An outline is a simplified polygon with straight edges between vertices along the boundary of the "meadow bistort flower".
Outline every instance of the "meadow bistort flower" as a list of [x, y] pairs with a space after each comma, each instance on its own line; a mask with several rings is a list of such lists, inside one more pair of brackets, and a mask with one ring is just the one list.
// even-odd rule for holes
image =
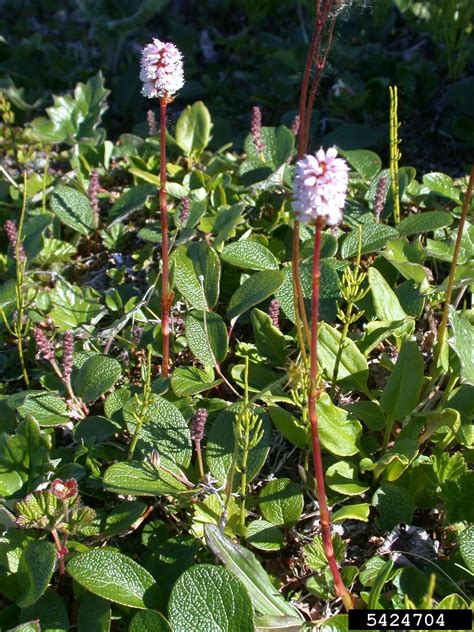
[[184, 86], [183, 58], [182, 54], [176, 46], [170, 42], [163, 42], [155, 37], [152, 42], [144, 47], [142, 51], [140, 78], [143, 81], [142, 94], [149, 98], [157, 97], [166, 99], [171, 97]]
[[342, 220], [342, 213], [346, 198], [348, 183], [348, 173], [349, 169], [344, 159], [338, 158], [336, 148], [332, 147], [325, 152], [322, 148], [317, 151], [315, 155], [307, 155], [296, 163], [296, 169], [294, 178], [293, 207], [296, 217], [300, 222], [311, 223], [319, 218], [324, 218], [329, 226], [337, 226]]

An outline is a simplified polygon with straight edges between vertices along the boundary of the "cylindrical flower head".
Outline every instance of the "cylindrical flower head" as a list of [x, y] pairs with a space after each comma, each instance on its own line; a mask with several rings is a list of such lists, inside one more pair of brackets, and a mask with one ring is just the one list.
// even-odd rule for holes
[[184, 81], [182, 54], [174, 44], [169, 42], [163, 42], [155, 37], [152, 42], [144, 47], [142, 52], [140, 78], [144, 84], [142, 88], [142, 94], [149, 98], [167, 98], [171, 97], [183, 87]]
[[301, 222], [312, 223], [319, 218], [324, 218], [329, 226], [337, 226], [342, 220], [342, 213], [345, 203], [348, 184], [348, 173], [349, 169], [344, 159], [337, 157], [337, 150], [333, 147], [326, 152], [322, 149], [318, 150], [315, 155], [307, 155], [297, 162], [294, 179], [293, 206], [296, 218]]
[[192, 421], [191, 432], [191, 439], [196, 442], [201, 442], [203, 438], [204, 434], [205, 425], [207, 421], [208, 416], [208, 412], [205, 408], [201, 408], [196, 411]]

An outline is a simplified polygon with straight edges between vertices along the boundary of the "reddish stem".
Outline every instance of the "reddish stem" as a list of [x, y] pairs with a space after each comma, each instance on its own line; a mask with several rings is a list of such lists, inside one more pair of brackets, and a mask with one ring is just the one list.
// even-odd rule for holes
[[319, 505], [323, 547], [334, 581], [335, 590], [342, 600], [346, 610], [353, 608], [354, 602], [352, 597], [344, 585], [335, 558], [331, 533], [331, 521], [326, 498], [324, 475], [319, 435], [316, 405], [318, 394], [318, 378], [317, 346], [319, 307], [320, 267], [321, 234], [322, 232], [323, 220], [317, 219], [312, 270], [311, 335], [310, 356], [310, 380], [308, 408], [311, 428], [314, 471]]
[[161, 316], [161, 322], [163, 346], [162, 371], [162, 376], [167, 377], [169, 366], [169, 336], [170, 332], [169, 325], [170, 300], [169, 289], [168, 231], [167, 201], [166, 186], [166, 119], [167, 99], [165, 97], [160, 100], [160, 191], [159, 195], [162, 241], [162, 280], [161, 291], [162, 295], [161, 302], [162, 311]]

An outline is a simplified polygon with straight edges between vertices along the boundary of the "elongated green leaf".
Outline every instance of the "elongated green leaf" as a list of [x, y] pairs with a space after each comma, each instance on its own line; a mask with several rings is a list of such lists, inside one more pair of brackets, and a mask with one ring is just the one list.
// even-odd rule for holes
[[151, 184], [141, 184], [131, 188], [127, 191], [113, 204], [108, 213], [110, 225], [120, 222], [128, 218], [130, 214], [144, 206], [149, 196], [157, 193], [157, 187]]
[[297, 610], [291, 604], [287, 602], [270, 581], [268, 576], [253, 553], [228, 539], [215, 525], [207, 524], [205, 528], [205, 537], [208, 545], [212, 551], [230, 571], [240, 579], [247, 589], [256, 612], [262, 615], [275, 616], [287, 616], [301, 618]]
[[290, 525], [296, 523], [299, 519], [303, 510], [304, 500], [300, 487], [290, 479], [284, 478], [269, 481], [262, 490], [259, 496], [259, 506], [265, 519], [276, 525]]
[[17, 408], [18, 413], [24, 418], [30, 416], [36, 420], [40, 426], [53, 426], [68, 423], [70, 412], [65, 400], [56, 393], [52, 392], [40, 392], [29, 395], [25, 398], [24, 403]]
[[219, 364], [225, 359], [228, 349], [228, 339], [226, 326], [220, 315], [212, 312], [204, 313], [200, 311], [194, 310], [187, 315], [185, 323], [185, 329], [186, 339], [190, 349], [194, 356], [205, 365], [212, 366]]
[[437, 172], [434, 172], [423, 175], [423, 186], [419, 193], [427, 194], [431, 192], [453, 200], [459, 203], [460, 199], [460, 190], [455, 186], [452, 178], [445, 174]]
[[[38, 628], [34, 628], [35, 631], [42, 632], [68, 632], [70, 623], [66, 606], [63, 599], [53, 587], [49, 587], [45, 592], [33, 605], [22, 608], [20, 618], [23, 621], [39, 621]], [[20, 627], [14, 629], [22, 630], [22, 632], [32, 632], [33, 628], [27, 628], [28, 624], [24, 624], [25, 627]]]
[[393, 560], [389, 559], [382, 568], [378, 574], [371, 589], [369, 596], [368, 604], [368, 608], [373, 609], [383, 609], [383, 608], [379, 601], [379, 598], [384, 587], [387, 582], [390, 575], [392, 571], [394, 564]]
[[94, 229], [94, 217], [92, 208], [88, 199], [84, 194], [71, 187], [60, 185], [53, 191], [50, 200], [51, 210], [55, 213], [62, 223], [82, 234], [86, 235]]
[[56, 563], [56, 550], [54, 545], [50, 542], [42, 541], [31, 541], [24, 550], [20, 559], [17, 575], [17, 582], [22, 591], [17, 601], [18, 605], [22, 607], [32, 606], [43, 594], [46, 590], [51, 579]]
[[110, 630], [111, 618], [111, 613], [110, 602], [94, 594], [87, 592], [81, 600], [78, 619], [78, 632], [107, 632]]
[[174, 632], [188, 632], [192, 630], [212, 630], [226, 632], [253, 632], [253, 610], [249, 595], [240, 579], [224, 568], [207, 564], [198, 564], [185, 571], [174, 585], [171, 595], [168, 609], [171, 626]]
[[284, 279], [284, 272], [276, 270], [268, 270], [258, 272], [246, 280], [235, 292], [230, 300], [227, 311], [227, 317], [231, 320], [235, 319], [252, 307], [260, 303], [270, 296], [274, 294], [282, 284]]
[[[365, 393], [368, 393], [367, 382], [369, 372], [366, 358], [359, 350], [354, 342], [346, 337], [344, 344], [338, 369], [337, 380], [350, 389], [355, 387]], [[332, 379], [336, 360], [341, 344], [341, 333], [333, 327], [323, 322], [319, 328], [318, 337], [318, 351], [320, 364], [328, 379]]]
[[388, 531], [401, 522], [411, 524], [414, 508], [414, 504], [410, 492], [406, 489], [393, 483], [382, 483], [380, 487], [373, 496], [372, 503], [379, 513], [378, 522], [382, 530]]
[[109, 601], [134, 608], [144, 609], [148, 607], [160, 606], [158, 588], [152, 576], [140, 565], [129, 557], [111, 548], [94, 549], [77, 555], [71, 559], [67, 566], [67, 571], [71, 577], [90, 592]]
[[285, 338], [282, 332], [274, 326], [272, 320], [269, 315], [256, 308], [251, 311], [251, 319], [256, 346], [260, 355], [269, 359], [277, 366], [285, 366], [287, 358], [286, 343]]
[[458, 357], [461, 365], [461, 381], [467, 384], [474, 385], [474, 326], [466, 319], [459, 316], [452, 306], [449, 313], [450, 322], [452, 330], [452, 335], [448, 342]]
[[242, 240], [228, 244], [223, 250], [220, 257], [226, 262], [234, 266], [241, 268], [255, 270], [270, 270], [279, 268], [279, 263], [275, 256], [264, 245], [249, 239]]
[[362, 494], [369, 489], [369, 486], [361, 482], [358, 478], [357, 468], [355, 464], [347, 461], [339, 461], [329, 467], [326, 472], [327, 486], [341, 494], [350, 496]]
[[[388, 240], [398, 237], [397, 229], [384, 224], [371, 223], [362, 225], [361, 253], [364, 254], [377, 251], [384, 247]], [[356, 256], [358, 251], [359, 235], [359, 230], [353, 230], [344, 240], [341, 250], [341, 256], [346, 259]]]
[[365, 522], [368, 522], [369, 518], [370, 510], [370, 505], [367, 503], [357, 503], [343, 506], [332, 514], [332, 521], [335, 523], [339, 522], [343, 522], [346, 520], [357, 520]]
[[182, 478], [184, 475], [179, 469], [166, 462], [166, 470], [146, 462], [142, 462], [138, 463], [134, 462], [117, 462], [112, 465], [106, 470], [103, 480], [103, 484], [106, 489], [118, 494], [138, 496], [176, 495], [187, 490], [186, 486], [177, 479], [170, 471]]
[[[235, 441], [234, 430], [237, 416], [244, 406], [240, 403], [235, 403], [220, 413], [210, 431], [207, 445], [206, 458], [210, 471], [216, 479], [222, 482], [226, 481], [232, 462]], [[266, 460], [270, 446], [271, 434], [271, 423], [264, 409], [253, 406], [251, 412], [257, 414], [260, 420], [263, 434], [259, 442], [249, 451], [247, 466], [247, 477], [248, 483], [257, 475]], [[240, 448], [237, 463], [240, 464], [242, 452]], [[236, 475], [234, 482], [235, 485], [240, 478]], [[255, 430], [251, 435], [251, 437], [255, 435]]]
[[300, 420], [293, 416], [290, 412], [285, 409], [275, 405], [270, 405], [267, 409], [277, 430], [291, 443], [301, 449], [305, 449], [308, 447], [309, 439], [309, 428]]
[[207, 310], [215, 306], [219, 295], [220, 265], [219, 257], [213, 248], [201, 241], [192, 243], [187, 246], [179, 246], [174, 252], [170, 259], [174, 264], [174, 284], [187, 301], [196, 309]]
[[375, 152], [364, 149], [354, 150], [340, 151], [340, 152], [359, 175], [365, 180], [370, 180], [375, 177], [382, 167], [382, 162], [379, 156]]
[[150, 610], [142, 610], [135, 614], [130, 623], [129, 632], [171, 632], [171, 626], [162, 614], [156, 611]]
[[176, 125], [176, 141], [187, 157], [188, 156], [199, 157], [207, 146], [210, 140], [212, 126], [210, 114], [204, 103], [199, 101], [192, 105], [188, 105], [182, 113]]
[[87, 402], [96, 400], [104, 393], [111, 388], [121, 375], [121, 368], [119, 363], [114, 359], [104, 355], [95, 355], [87, 359], [78, 372], [74, 382], [74, 390], [83, 400]]
[[396, 295], [382, 275], [375, 267], [370, 267], [368, 273], [368, 278], [371, 289], [375, 311], [378, 318], [383, 321], [390, 321], [405, 320], [408, 316], [401, 306], [399, 301]]
[[356, 420], [348, 418], [348, 412], [334, 405], [329, 397], [327, 393], [322, 393], [317, 402], [317, 412], [321, 444], [330, 452], [339, 456], [348, 456], [358, 453], [358, 448], [356, 444], [362, 430], [361, 424]]
[[424, 366], [423, 356], [418, 348], [417, 344], [413, 341], [406, 340], [402, 345], [397, 361], [388, 381], [384, 388], [380, 401], [380, 405], [390, 419], [401, 420], [411, 413], [418, 403], [423, 382]]
[[191, 366], [192, 367], [179, 367], [174, 370], [171, 379], [171, 385], [174, 392], [178, 397], [183, 397], [196, 394], [210, 389], [221, 383], [222, 380], [213, 380], [212, 377], [207, 372]]
[[405, 236], [427, 232], [431, 232], [439, 228], [451, 225], [453, 221], [452, 215], [444, 211], [429, 211], [409, 216], [409, 217], [403, 219], [398, 225], [397, 229], [400, 235]]

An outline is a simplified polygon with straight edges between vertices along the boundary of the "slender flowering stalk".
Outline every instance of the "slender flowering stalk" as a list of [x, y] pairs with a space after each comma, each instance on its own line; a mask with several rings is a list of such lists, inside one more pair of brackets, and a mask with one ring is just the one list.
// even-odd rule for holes
[[384, 208], [387, 191], [388, 180], [386, 176], [381, 176], [377, 185], [374, 204], [374, 212], [376, 223], [380, 223], [381, 215]]
[[26, 256], [23, 244], [19, 243], [18, 245], [18, 234], [17, 227], [14, 221], [10, 220], [6, 220], [4, 224], [4, 229], [11, 246], [12, 250], [13, 257], [16, 261], [18, 252], [19, 263], [22, 264], [26, 261]]
[[195, 445], [198, 462], [199, 470], [201, 478], [205, 478], [201, 448], [201, 443], [204, 436], [204, 431], [208, 416], [208, 411], [203, 408], [199, 408], [196, 412], [193, 418], [191, 430], [191, 439], [194, 441]]
[[74, 343], [74, 334], [70, 331], [66, 331], [64, 335], [63, 342], [63, 357], [61, 366], [63, 378], [65, 381], [70, 379], [70, 376], [72, 372], [73, 365]]
[[148, 126], [149, 136], [155, 136], [157, 133], [157, 123], [154, 111], [150, 109], [150, 110], [147, 111], [147, 122]]
[[313, 156], [304, 156], [296, 165], [293, 206], [296, 215], [302, 222], [316, 224], [312, 272], [311, 331], [310, 348], [310, 375], [308, 399], [308, 409], [311, 431], [314, 469], [320, 513], [323, 547], [333, 577], [336, 591], [343, 601], [347, 610], [353, 607], [353, 598], [344, 586], [337, 564], [332, 543], [331, 521], [326, 499], [324, 475], [317, 415], [317, 399], [319, 394], [318, 381], [318, 367], [317, 344], [319, 321], [320, 258], [322, 229], [327, 224], [335, 227], [342, 219], [342, 211], [345, 201], [348, 179], [348, 168], [345, 162], [337, 156], [337, 151], [333, 148], [325, 152], [321, 149]]
[[174, 95], [183, 87], [184, 81], [182, 54], [174, 44], [169, 42], [163, 42], [154, 37], [153, 42], [144, 47], [142, 52], [140, 78], [143, 82], [142, 94], [149, 98], [157, 97], [160, 102], [160, 191], [159, 195], [162, 236], [162, 254], [161, 321], [163, 345], [162, 374], [165, 378], [169, 371], [169, 338], [170, 334], [169, 315], [172, 298], [169, 289], [169, 259], [167, 203], [166, 188], [166, 115], [167, 105], [174, 99]]
[[[306, 60], [301, 86], [299, 108], [298, 159], [302, 159], [307, 150], [311, 120], [311, 115], [315, 97], [326, 62], [332, 41], [335, 23], [338, 11], [344, 3], [339, 0], [315, 0], [315, 17], [313, 33]], [[296, 217], [293, 229], [292, 262], [293, 294], [295, 313], [295, 320], [298, 338], [303, 360], [305, 360], [304, 338], [301, 323], [303, 326], [306, 339], [309, 343], [310, 333], [304, 303], [299, 271], [299, 221]], [[314, 74], [312, 84], [311, 77], [314, 69]]]
[[186, 197], [182, 199], [181, 211], [180, 209], [179, 220], [181, 225], [185, 225], [189, 217], [190, 209], [190, 202], [188, 197]]
[[35, 327], [33, 333], [38, 351], [38, 356], [43, 359], [51, 363], [55, 361], [55, 355], [53, 346], [51, 342], [44, 333], [39, 327]]
[[254, 106], [252, 110], [251, 125], [251, 132], [253, 139], [254, 144], [257, 150], [261, 154], [263, 154], [264, 146], [261, 138], [262, 122], [262, 116], [260, 108], [258, 106]]

